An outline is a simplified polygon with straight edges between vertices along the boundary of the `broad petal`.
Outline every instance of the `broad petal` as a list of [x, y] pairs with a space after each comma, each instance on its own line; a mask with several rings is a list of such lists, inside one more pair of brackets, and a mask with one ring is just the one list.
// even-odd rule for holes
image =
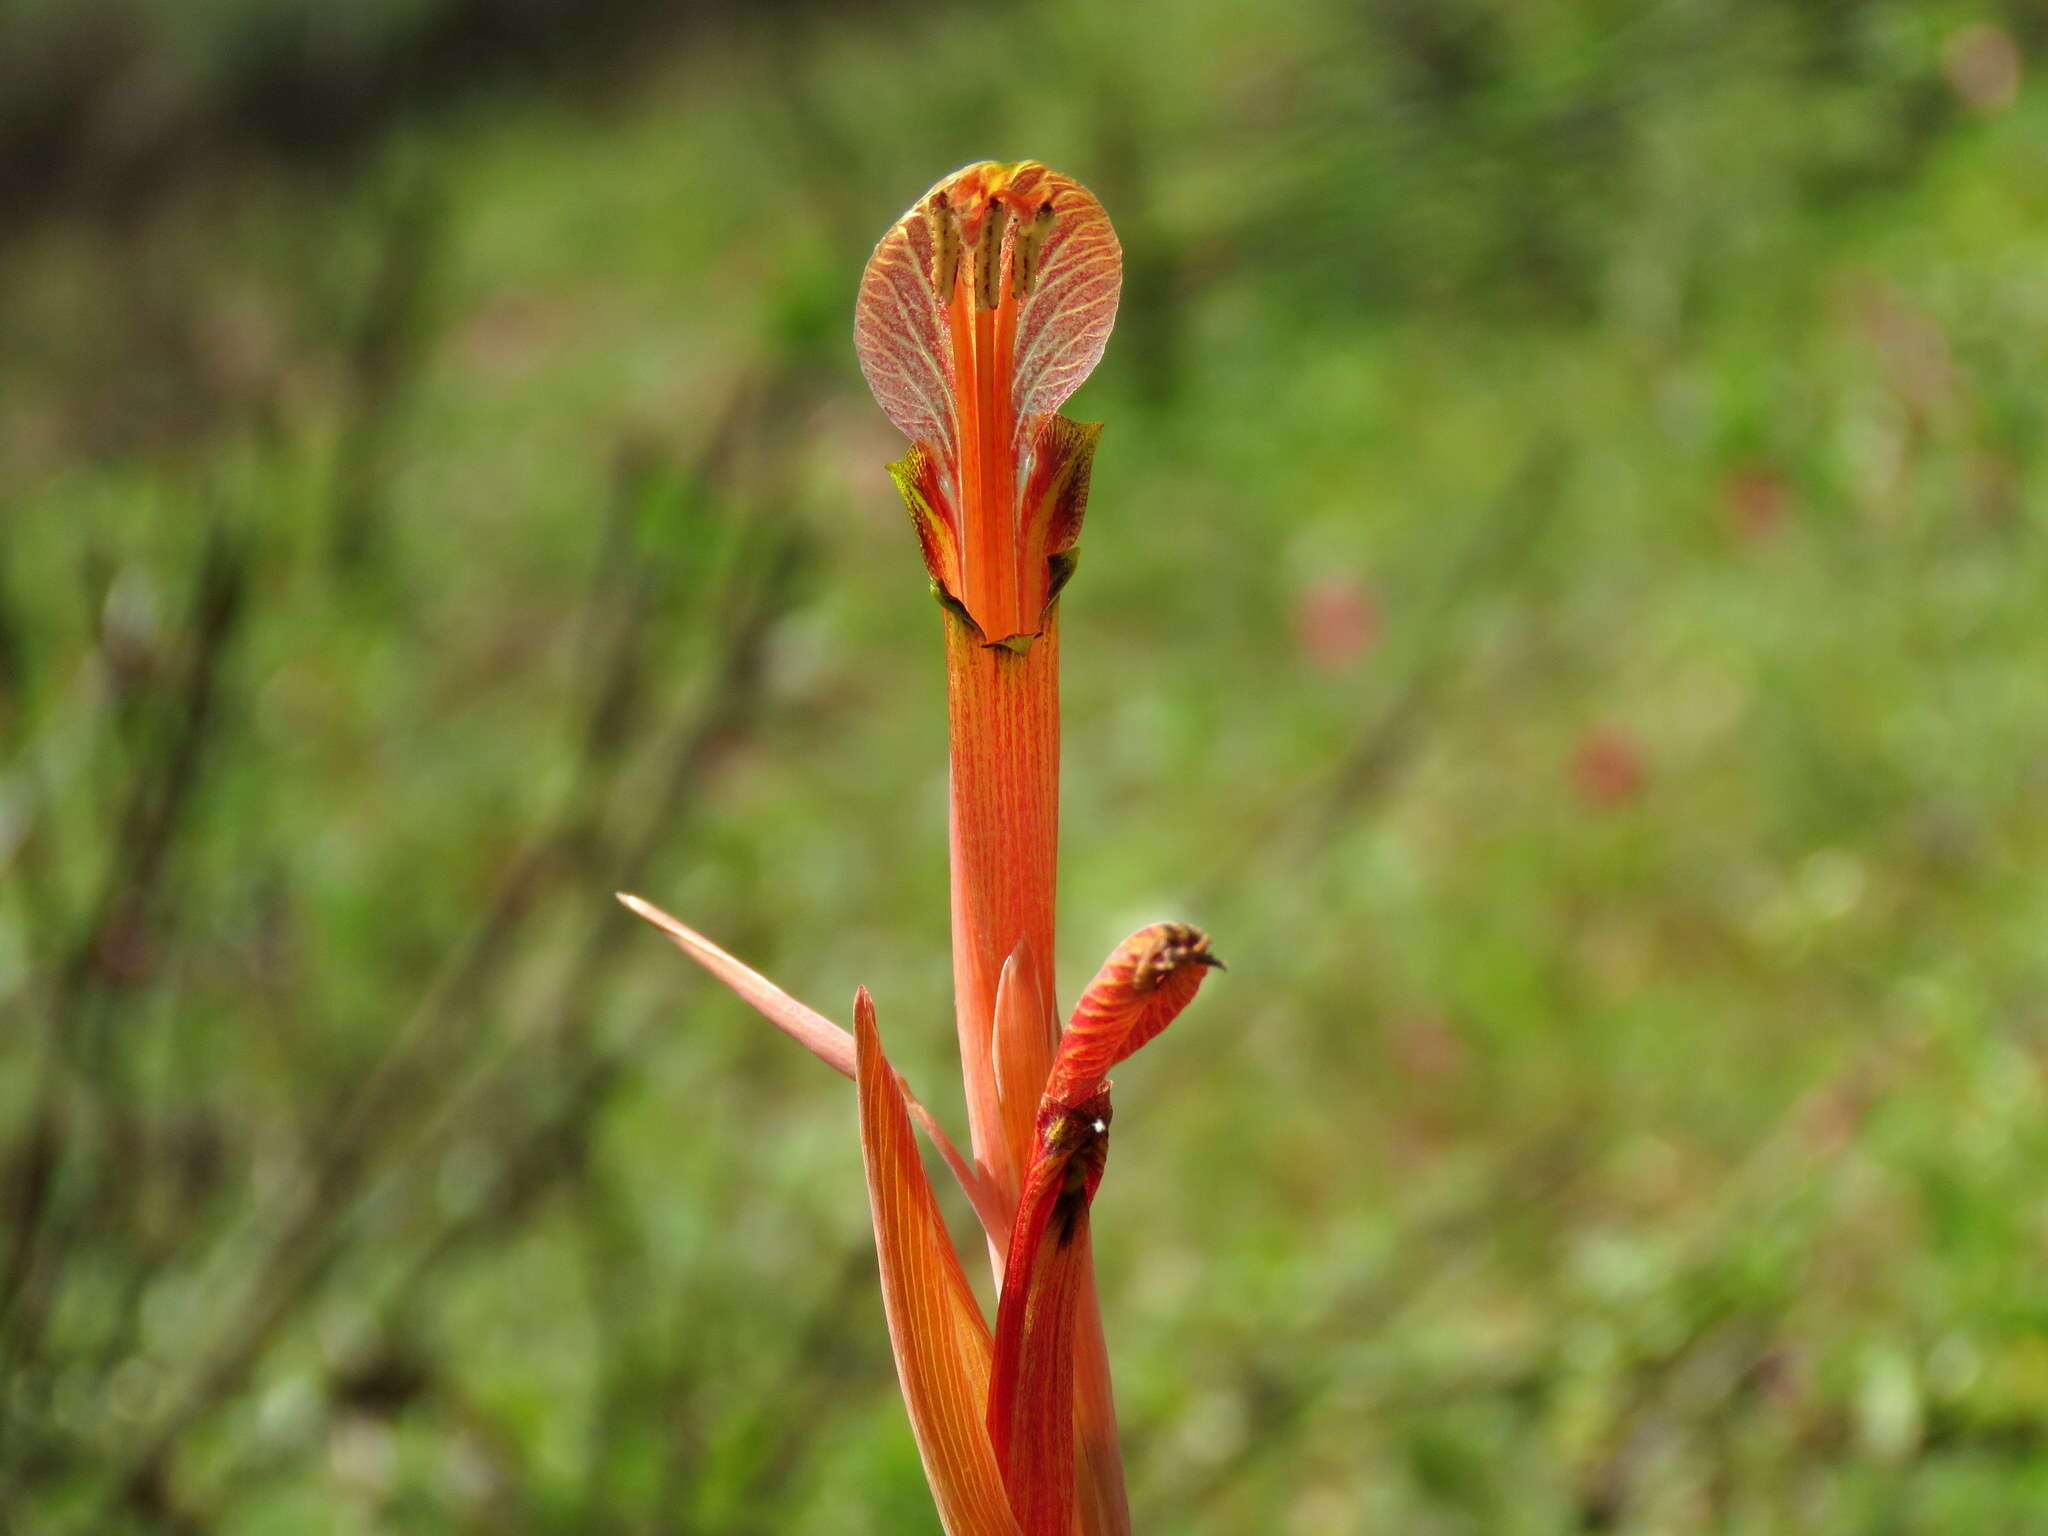
[[[870, 388], [892, 422], [912, 441], [932, 443], [949, 460], [955, 451], [955, 385], [967, 370], [955, 356], [947, 316], [955, 298], [976, 283], [976, 265], [993, 265], [1010, 283], [998, 296], [1017, 306], [1012, 373], [1004, 382], [1013, 421], [1056, 411], [1098, 365], [1115, 323], [1122, 276], [1121, 247], [1101, 204], [1081, 184], [1036, 162], [1007, 164], [981, 161], [936, 182], [881, 238], [864, 273], [856, 309], [855, 346]], [[977, 263], [990, 204], [1000, 202], [1005, 210], [988, 262]]]
[[[617, 892], [618, 901], [666, 934], [676, 945], [764, 1017], [828, 1065], [851, 1079], [856, 1073], [855, 1037], [791, 996], [678, 919], [636, 896]], [[926, 1108], [899, 1078], [898, 1086], [907, 1109], [943, 1157], [998, 1251], [1009, 1235], [1011, 1202], [1001, 1197], [995, 1185], [972, 1166]]]
[[1094, 429], [1072, 423], [1047, 424], [1098, 363], [1114, 323], [1121, 281], [1121, 250], [1101, 205], [1083, 186], [1037, 162], [969, 165], [933, 186], [880, 240], [864, 274], [855, 319], [856, 351], [878, 403], [916, 448], [896, 473], [934, 577], [992, 645], [1029, 640], [1073, 563], [1065, 556], [1078, 529]]
[[897, 1079], [882, 1052], [871, 1002], [864, 988], [856, 998], [855, 1029], [860, 1130], [886, 1315], [905, 1405], [947, 1536], [1021, 1536], [983, 1420], [991, 1366], [991, 1339], [936, 1205], [896, 1084]]

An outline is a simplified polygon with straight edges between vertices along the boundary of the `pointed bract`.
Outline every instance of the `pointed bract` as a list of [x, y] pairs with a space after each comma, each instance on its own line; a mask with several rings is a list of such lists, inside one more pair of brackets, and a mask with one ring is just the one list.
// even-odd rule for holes
[[[810, 1050], [814, 1056], [850, 1078], [855, 1075], [854, 1037], [793, 997], [676, 918], [635, 895], [616, 893], [620, 903], [662, 931], [682, 950], [761, 1015]], [[967, 1160], [921, 1102], [899, 1078], [898, 1086], [907, 1109], [940, 1153], [970, 1201], [991, 1240], [998, 1247], [1007, 1240], [1013, 1204]]]
[[617, 893], [617, 899], [630, 910], [664, 932], [677, 947], [723, 983], [751, 1007], [833, 1069], [850, 1078], [856, 1074], [854, 1038], [844, 1030], [794, 998], [699, 933], [645, 900], [627, 893]]
[[882, 1052], [871, 1002], [864, 988], [855, 1000], [859, 1121], [886, 1316], [903, 1396], [946, 1536], [1020, 1536], [983, 1420], [991, 1362], [991, 1337], [960, 1266], [923, 1168], [893, 1072]]

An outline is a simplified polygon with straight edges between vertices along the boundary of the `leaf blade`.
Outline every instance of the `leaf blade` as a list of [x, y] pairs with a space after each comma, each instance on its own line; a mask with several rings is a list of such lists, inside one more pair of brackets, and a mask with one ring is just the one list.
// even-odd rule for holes
[[[851, 1079], [857, 1074], [854, 1036], [794, 998], [692, 928], [640, 897], [616, 892], [620, 903], [665, 933], [675, 945], [761, 1015], [824, 1062]], [[999, 1249], [1010, 1229], [1009, 1205], [994, 1183], [974, 1168], [931, 1114], [899, 1077], [897, 1081], [906, 1109], [939, 1152], [972, 1205], [991, 1242]]]
[[896, 1084], [896, 1077], [882, 1052], [871, 1001], [863, 988], [855, 1008], [859, 1121], [885, 1310], [902, 1393], [942, 1524], [949, 1536], [1020, 1536], [983, 1421], [990, 1369], [991, 1339], [938, 1211]]

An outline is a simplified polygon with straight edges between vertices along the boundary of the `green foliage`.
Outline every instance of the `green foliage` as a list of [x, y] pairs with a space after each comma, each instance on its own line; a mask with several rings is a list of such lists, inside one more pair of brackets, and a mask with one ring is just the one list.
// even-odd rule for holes
[[[2048, 642], [2040, 344], [2048, 314], [2047, 98], [2034, 86], [2040, 23], [1951, 4], [1176, 6], [1155, 13], [1042, 3], [704, 24], [639, 51], [602, 96], [485, 83], [382, 125], [343, 172], [216, 158], [118, 220], [60, 208], [13, 236], [0, 315], [7, 540], [0, 547], [0, 1524], [10, 1531], [891, 1531], [935, 1528], [889, 1371], [847, 1092], [609, 903], [622, 884], [661, 901], [827, 1012], [870, 985], [899, 1064], [934, 1106], [950, 1100], [939, 625], [884, 464], [901, 452], [852, 365], [850, 299], [870, 242], [937, 174], [970, 158], [1033, 155], [1091, 184], [1119, 224], [1130, 265], [1120, 332], [1074, 413], [1108, 422], [1062, 637], [1067, 670], [1063, 989], [1140, 920], [1201, 922], [1232, 969], [1126, 1073], [1097, 1234], [1140, 1527], [1171, 1532], [2022, 1532], [2048, 1525], [2048, 1322], [2039, 1295], [2048, 977]], [[280, 5], [221, 11], [208, 58]]]

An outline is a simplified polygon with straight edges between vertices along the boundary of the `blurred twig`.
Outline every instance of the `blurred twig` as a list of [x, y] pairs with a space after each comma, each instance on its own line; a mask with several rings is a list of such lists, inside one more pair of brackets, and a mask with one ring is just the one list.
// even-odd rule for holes
[[329, 532], [329, 553], [337, 572], [345, 578], [376, 562], [385, 537], [384, 486], [390, 441], [402, 422], [409, 388], [424, 358], [433, 332], [426, 313], [444, 243], [445, 200], [437, 187], [421, 182], [404, 185], [395, 195], [365, 307], [348, 353], [347, 404], [339, 450]]
[[[108, 1150], [93, 1140], [93, 1127], [105, 1117], [88, 1112], [108, 1083], [112, 1022], [119, 993], [150, 960], [151, 924], [218, 721], [228, 657], [245, 612], [249, 552], [238, 538], [216, 524], [200, 563], [188, 607], [186, 657], [178, 695], [167, 703], [167, 734], [162, 749], [139, 757], [112, 835], [99, 891], [46, 997], [34, 1123], [10, 1171], [14, 1217], [0, 1287], [0, 1355], [10, 1376], [35, 1356], [67, 1246], [77, 1236], [100, 1187]], [[83, 1170], [59, 1207], [51, 1199], [66, 1164]]]
[[[754, 681], [764, 639], [783, 609], [797, 563], [798, 537], [784, 521], [764, 558], [746, 570], [714, 632], [724, 637], [712, 685], [695, 712], [674, 727], [664, 748], [660, 790], [619, 833], [608, 832], [600, 790], [616, 766], [601, 749], [616, 738], [621, 692], [629, 693], [646, 635], [644, 604], [623, 626], [600, 679], [587, 691], [582, 768], [555, 818], [515, 859], [462, 949], [354, 1094], [270, 1223], [234, 1300], [220, 1311], [224, 1329], [207, 1347], [161, 1417], [139, 1439], [121, 1480], [131, 1500], [161, 1486], [169, 1457], [182, 1436], [223, 1404], [344, 1250], [348, 1217], [380, 1167], [415, 1166], [457, 1124], [503, 1122], [503, 1106], [534, 1069], [516, 1064], [504, 1073], [469, 1082], [461, 1069], [474, 1020], [491, 1005], [516, 939], [549, 891], [573, 887], [596, 915], [556, 1006], [556, 1039], [577, 1038], [593, 1009], [604, 962], [628, 926], [600, 896], [636, 873], [666, 838], [716, 744], [738, 726], [759, 695]], [[534, 1124], [511, 1149], [516, 1167], [581, 1135], [618, 1067], [602, 1057], [586, 1069], [565, 1113]], [[729, 456], [750, 428], [760, 401], [751, 400], [715, 435], [693, 484], [720, 485]], [[621, 495], [638, 494], [640, 479], [628, 475]]]

